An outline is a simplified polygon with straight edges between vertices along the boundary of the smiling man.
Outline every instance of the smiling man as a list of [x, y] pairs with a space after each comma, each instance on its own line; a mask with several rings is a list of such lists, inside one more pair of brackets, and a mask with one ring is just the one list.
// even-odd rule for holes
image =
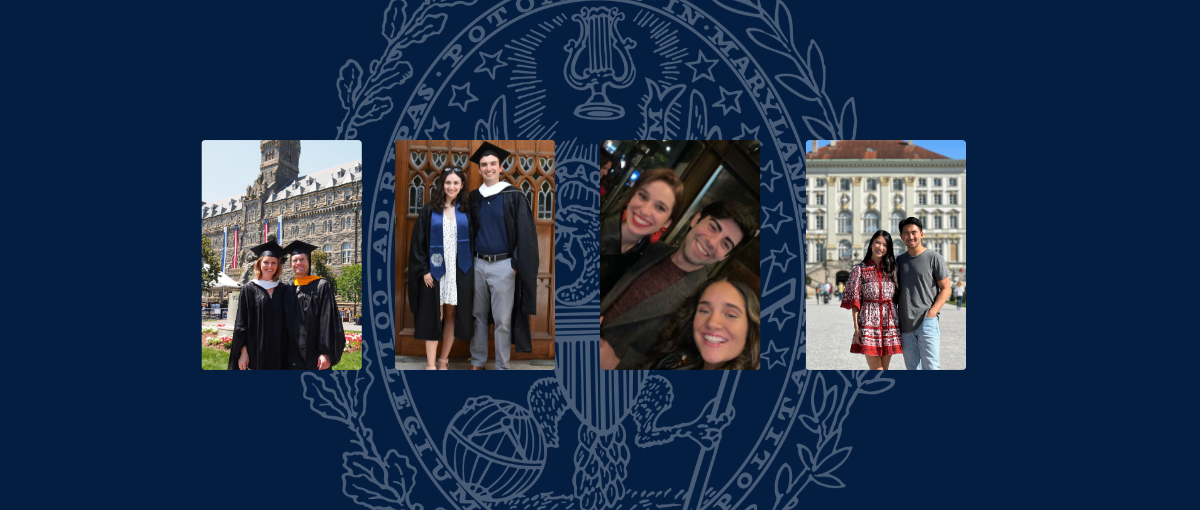
[[923, 225], [918, 218], [909, 217], [899, 224], [901, 238], [906, 245], [907, 251], [896, 258], [898, 284], [897, 303], [900, 322], [901, 344], [906, 370], [938, 370], [940, 349], [940, 310], [950, 295], [951, 289], [948, 267], [941, 255], [922, 246]]
[[484, 181], [478, 189], [471, 191], [468, 197], [471, 246], [475, 258], [473, 265], [475, 288], [473, 302], [474, 332], [470, 346], [472, 356], [470, 370], [484, 370], [488, 355], [489, 314], [495, 325], [495, 369], [508, 370], [511, 345], [516, 344], [516, 352], [532, 352], [530, 316], [536, 314], [536, 290], [539, 261], [538, 244], [531, 206], [522, 193], [502, 179], [501, 163], [510, 153], [485, 140], [471, 157]]
[[713, 202], [692, 218], [689, 231], [678, 249], [664, 243], [655, 243], [649, 246], [639, 259], [602, 300], [600, 310], [602, 320], [601, 327], [600, 362], [603, 369], [632, 369], [640, 367], [657, 342], [659, 334], [677, 308], [698, 290], [708, 278], [708, 267], [726, 259], [735, 249], [750, 242], [758, 233], [758, 212], [742, 204], [731, 202]]
[[311, 253], [317, 247], [299, 240], [291, 242], [283, 251], [289, 256], [290, 265], [295, 275], [294, 292], [290, 293], [291, 303], [285, 304], [289, 335], [291, 339], [287, 348], [287, 369], [292, 370], [327, 370], [339, 362], [345, 346], [345, 335], [336, 311], [336, 301], [331, 283], [318, 276], [310, 275]]

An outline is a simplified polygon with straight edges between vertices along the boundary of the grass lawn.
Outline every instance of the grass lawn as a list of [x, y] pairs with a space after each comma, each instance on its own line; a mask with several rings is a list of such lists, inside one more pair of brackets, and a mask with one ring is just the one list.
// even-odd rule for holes
[[[202, 347], [202, 368], [205, 370], [223, 370], [227, 369], [229, 353], [215, 348]], [[357, 370], [361, 368], [362, 362], [362, 353], [361, 352], [344, 353], [338, 365], [332, 368], [336, 370]]]
[[229, 354], [228, 352], [216, 348], [202, 347], [202, 368], [205, 370], [226, 370], [228, 364]]

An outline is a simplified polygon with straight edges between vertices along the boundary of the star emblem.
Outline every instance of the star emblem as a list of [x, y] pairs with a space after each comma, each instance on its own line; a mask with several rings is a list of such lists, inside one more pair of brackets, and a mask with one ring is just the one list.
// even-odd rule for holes
[[[784, 272], [787, 272], [787, 267], [789, 262], [797, 257], [797, 255], [790, 252], [786, 243], [785, 243], [782, 250], [770, 250], [771, 256], [773, 259], [772, 265], [779, 265]], [[781, 255], [788, 255], [783, 260], [781, 264], [780, 261]]]
[[[486, 54], [481, 51], [480, 54], [482, 62], [479, 66], [475, 68], [474, 73], [487, 72], [492, 79], [495, 80], [495, 72], [498, 68], [507, 66], [508, 64], [500, 59], [500, 55], [503, 50], [502, 48], [493, 54]], [[495, 63], [489, 65], [489, 59]]]
[[[707, 60], [702, 51], [698, 51], [698, 59], [694, 62], [684, 64], [693, 70], [693, 76], [692, 83], [702, 78], [706, 78], [715, 83], [715, 79], [712, 73], [712, 68], [719, 60], [717, 59]], [[703, 73], [699, 72], [701, 67], [705, 68]]]
[[768, 370], [777, 364], [780, 366], [786, 366], [784, 359], [784, 357], [790, 348], [777, 349], [772, 339], [770, 342], [770, 348], [768, 351], [764, 351], [760, 356], [767, 365]]
[[795, 314], [786, 310], [781, 306], [779, 306], [770, 308], [768, 313], [762, 315], [769, 318], [768, 322], [775, 322], [780, 331], [782, 331], [785, 323], [791, 318], [795, 316]]
[[[432, 122], [432, 127], [428, 128], [424, 130], [427, 139], [434, 140], [449, 140], [450, 138], [448, 131], [450, 124], [449, 122], [442, 124], [438, 124], [434, 116]], [[440, 137], [433, 134], [434, 131], [440, 129], [443, 131]]]
[[[452, 97], [449, 102], [449, 106], [456, 106], [456, 101], [461, 109], [465, 113], [467, 109], [467, 105], [471, 102], [479, 100], [469, 91], [470, 84], [469, 82], [460, 87], [458, 86], [452, 86]], [[468, 98], [464, 101], [459, 101], [458, 94], [462, 90]]]
[[733, 138], [735, 140], [757, 140], [758, 132], [761, 127], [760, 125], [752, 130], [748, 129], [747, 124], [741, 123], [741, 133]]
[[774, 188], [773, 188], [775, 181], [783, 176], [777, 171], [773, 169], [773, 160], [770, 161], [763, 167], [762, 174], [767, 174], [771, 175], [771, 179], [768, 181], [764, 181], [760, 182], [760, 185], [767, 187], [768, 191], [774, 192]]
[[[737, 90], [732, 92], [728, 91], [721, 86], [718, 87], [722, 96], [722, 99], [711, 106], [715, 107], [720, 106], [723, 111], [723, 115], [727, 115], [728, 111], [733, 110], [741, 114], [740, 104], [739, 101], [742, 90]], [[732, 97], [732, 105], [730, 105], [728, 101]]]
[[[763, 229], [772, 228], [777, 236], [779, 233], [779, 228], [784, 222], [793, 221], [793, 218], [787, 215], [782, 211], [783, 203], [779, 202], [775, 208], [762, 208], [763, 212], [766, 218], [763, 222]], [[770, 223], [771, 212], [775, 212], [779, 216], [779, 220], [774, 224]]]

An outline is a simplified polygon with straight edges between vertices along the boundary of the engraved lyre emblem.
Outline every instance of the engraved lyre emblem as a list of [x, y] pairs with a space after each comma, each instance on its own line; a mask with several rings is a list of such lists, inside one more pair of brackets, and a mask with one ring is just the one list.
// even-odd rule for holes
[[571, 18], [580, 24], [580, 37], [571, 41], [563, 48], [570, 54], [563, 69], [567, 83], [577, 90], [591, 90], [591, 96], [574, 110], [575, 115], [583, 119], [610, 120], [622, 118], [625, 110], [620, 106], [610, 102], [605, 93], [606, 87], [624, 88], [632, 84], [636, 73], [629, 51], [637, 45], [633, 38], [625, 39], [618, 33], [617, 22], [624, 19], [624, 14], [614, 7], [586, 7]]

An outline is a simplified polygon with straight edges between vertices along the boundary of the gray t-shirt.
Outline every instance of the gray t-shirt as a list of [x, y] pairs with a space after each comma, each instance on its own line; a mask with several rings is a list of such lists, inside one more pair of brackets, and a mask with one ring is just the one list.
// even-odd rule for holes
[[938, 253], [931, 249], [927, 249], [917, 256], [909, 256], [906, 252], [896, 257], [898, 286], [897, 301], [901, 333], [911, 333], [919, 327], [934, 303], [939, 292], [937, 282], [950, 276], [944, 260]]

